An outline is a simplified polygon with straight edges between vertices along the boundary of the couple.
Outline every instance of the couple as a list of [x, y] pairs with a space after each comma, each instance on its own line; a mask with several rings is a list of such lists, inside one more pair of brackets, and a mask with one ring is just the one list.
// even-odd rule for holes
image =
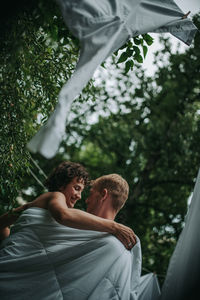
[[[2, 300], [23, 299], [76, 299], [104, 299], [137, 299], [137, 290], [141, 269], [141, 261], [140, 242], [131, 229], [114, 221], [115, 217], [124, 204], [128, 197], [129, 188], [127, 182], [120, 176], [116, 174], [101, 176], [92, 182], [89, 196], [86, 201], [87, 207], [87, 212], [82, 211], [74, 208], [75, 203], [81, 199], [81, 194], [84, 188], [88, 183], [88, 172], [79, 164], [71, 162], [62, 162], [50, 175], [46, 182], [49, 192], [42, 194], [32, 202], [16, 209], [13, 214], [7, 213], [0, 217], [1, 235], [4, 239], [0, 254], [0, 294]], [[9, 226], [15, 222], [12, 228], [9, 238]]]

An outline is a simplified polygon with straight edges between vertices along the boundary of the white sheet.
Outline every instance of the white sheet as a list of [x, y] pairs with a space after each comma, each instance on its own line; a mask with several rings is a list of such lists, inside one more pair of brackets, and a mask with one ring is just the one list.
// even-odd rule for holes
[[138, 300], [159, 300], [161, 295], [160, 286], [157, 277], [157, 275], [153, 273], [148, 273], [148, 274], [141, 276], [140, 281], [138, 292]]
[[131, 251], [126, 250], [124, 246], [113, 236], [106, 233], [73, 229], [59, 224], [52, 218], [47, 210], [38, 208], [30, 208], [22, 214], [13, 228], [10, 238], [6, 239], [0, 253], [0, 300], [26, 300], [30, 299], [45, 300], [58, 300], [65, 299], [82, 300], [87, 299], [92, 300], [121, 299], [126, 300], [137, 299], [136, 294], [138, 287], [141, 269], [141, 251], [139, 238], [137, 243]]
[[180, 236], [173, 254], [170, 261], [166, 277], [161, 293], [162, 295], [161, 300], [195, 300], [200, 299], [200, 170], [199, 170], [191, 202], [188, 213], [186, 217], [185, 224]]

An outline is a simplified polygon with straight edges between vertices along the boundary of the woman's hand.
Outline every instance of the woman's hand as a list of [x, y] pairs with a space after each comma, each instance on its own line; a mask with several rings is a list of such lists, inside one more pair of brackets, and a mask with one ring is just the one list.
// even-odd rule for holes
[[132, 229], [122, 224], [115, 222], [114, 221], [114, 226], [112, 234], [116, 236], [123, 244], [128, 250], [131, 250], [134, 245], [135, 245], [137, 241], [136, 240], [136, 236]]
[[6, 228], [0, 229], [0, 241], [4, 240], [6, 238], [10, 235], [10, 228], [8, 227], [4, 227]]

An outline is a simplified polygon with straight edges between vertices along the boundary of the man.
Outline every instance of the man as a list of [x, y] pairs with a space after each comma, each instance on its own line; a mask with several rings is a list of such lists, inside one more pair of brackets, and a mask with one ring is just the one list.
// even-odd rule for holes
[[[2, 300], [10, 299], [76, 299], [114, 299], [120, 297], [116, 299], [134, 299], [139, 279], [141, 266], [140, 240], [130, 252], [112, 235], [104, 232], [112, 232], [130, 249], [135, 242], [130, 237], [131, 229], [127, 230], [126, 226], [114, 222], [114, 218], [119, 210], [124, 204], [128, 196], [128, 184], [122, 177], [116, 174], [111, 174], [99, 178], [93, 182], [90, 194], [86, 202], [88, 207], [87, 213], [73, 208], [75, 202], [80, 198], [83, 182], [78, 176], [73, 177], [69, 183], [58, 192], [51, 192], [37, 198], [28, 209], [24, 211], [13, 227], [11, 237], [5, 241], [4, 247], [0, 252], [0, 292]], [[88, 230], [79, 230], [70, 228], [67, 226], [79, 228]]]

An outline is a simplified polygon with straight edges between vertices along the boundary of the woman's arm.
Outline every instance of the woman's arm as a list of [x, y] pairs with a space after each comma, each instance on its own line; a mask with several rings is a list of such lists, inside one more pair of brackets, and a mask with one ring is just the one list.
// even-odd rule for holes
[[[68, 208], [66, 202], [64, 194], [55, 192], [57, 193], [53, 193], [51, 199], [49, 199], [48, 208], [51, 214], [57, 222], [63, 225], [71, 227], [78, 229], [91, 230], [110, 233], [116, 236], [124, 245], [128, 249], [132, 248], [136, 241], [136, 237], [133, 231], [128, 227], [118, 223], [112, 220], [105, 219], [91, 214], [78, 209]], [[132, 246], [129, 246], [131, 242]]]
[[28, 204], [24, 204], [26, 205], [23, 205], [8, 212], [0, 216], [0, 230], [4, 229], [5, 227], [9, 227], [11, 225], [15, 223], [15, 222], [18, 218], [22, 211], [23, 211], [28, 208]]

